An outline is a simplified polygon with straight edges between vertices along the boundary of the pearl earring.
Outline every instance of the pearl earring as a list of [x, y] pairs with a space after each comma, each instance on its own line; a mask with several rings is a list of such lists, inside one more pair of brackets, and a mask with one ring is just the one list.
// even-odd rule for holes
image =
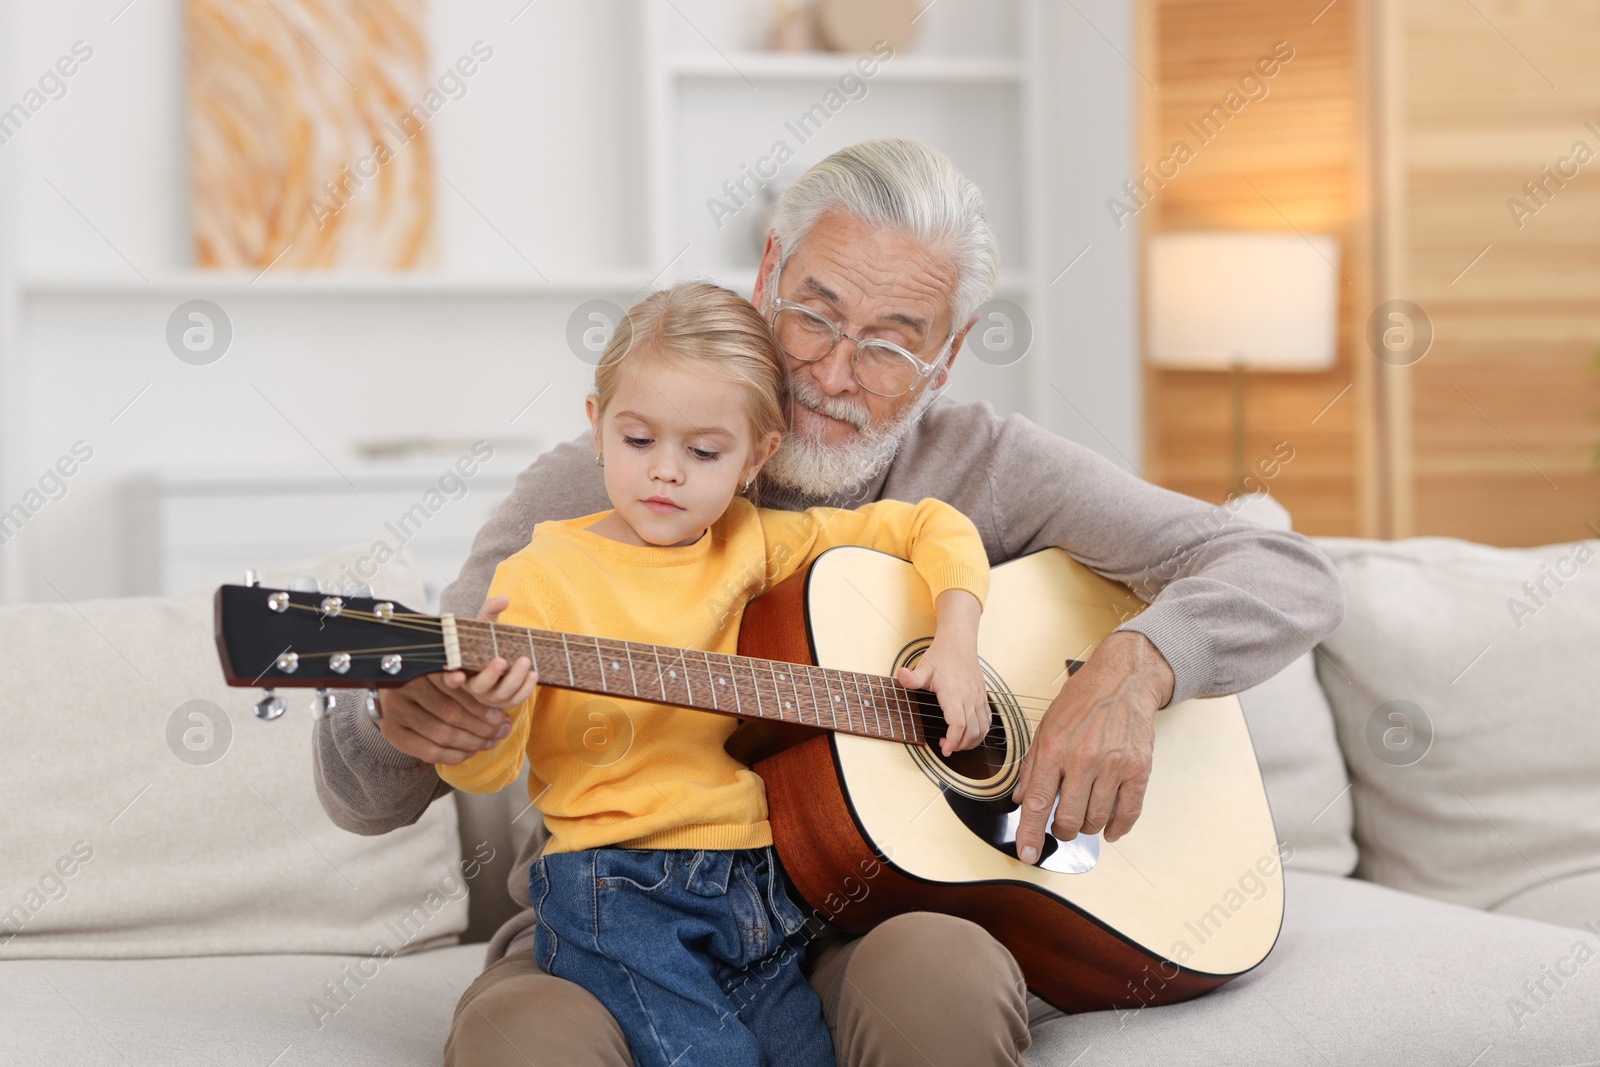
[[604, 466], [602, 457], [598, 454], [596, 454], [595, 459], [597, 466], [602, 467]]

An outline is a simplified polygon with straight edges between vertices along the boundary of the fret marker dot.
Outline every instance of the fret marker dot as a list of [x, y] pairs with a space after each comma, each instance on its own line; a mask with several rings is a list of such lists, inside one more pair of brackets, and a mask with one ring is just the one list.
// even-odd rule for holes
[[669, 677], [675, 678], [677, 677], [675, 669], [668, 671]]
[[779, 680], [787, 680], [787, 676], [779, 672], [778, 677]]
[[841, 698], [838, 696], [834, 696], [833, 698], [834, 702], [840, 702]]
[[723, 685], [727, 684], [726, 683], [726, 679], [719, 677], [718, 682]]
[[792, 708], [793, 704], [785, 700], [784, 705], [785, 709]]
[[620, 663], [614, 660], [611, 665], [613, 669], [620, 669]]

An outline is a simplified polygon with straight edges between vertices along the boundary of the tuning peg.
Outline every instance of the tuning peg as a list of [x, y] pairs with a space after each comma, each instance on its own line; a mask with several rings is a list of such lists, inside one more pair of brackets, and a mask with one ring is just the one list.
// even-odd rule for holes
[[373, 594], [372, 588], [368, 582], [347, 577], [340, 586], [339, 591], [343, 596], [370, 598]]
[[257, 717], [266, 720], [273, 720], [284, 714], [285, 706], [283, 699], [277, 696], [274, 689], [267, 688], [262, 699], [254, 705], [254, 712]]
[[311, 707], [314, 721], [319, 721], [325, 718], [332, 712], [334, 703], [326, 688], [318, 687], [315, 691]]
[[303, 575], [291, 579], [288, 586], [290, 590], [304, 592], [322, 592], [321, 584], [315, 576]]
[[252, 568], [245, 571], [244, 583], [246, 586], [253, 587], [259, 586], [260, 582], [258, 572]]
[[366, 692], [364, 702], [364, 708], [366, 715], [374, 722], [381, 721], [381, 711], [379, 707], [377, 697], [378, 693], [376, 687], [369, 687]]

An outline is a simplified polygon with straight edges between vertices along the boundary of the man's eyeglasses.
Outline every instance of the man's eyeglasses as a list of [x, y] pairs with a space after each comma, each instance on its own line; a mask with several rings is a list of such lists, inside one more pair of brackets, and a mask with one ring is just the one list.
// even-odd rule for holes
[[857, 344], [852, 361], [855, 380], [864, 390], [886, 398], [894, 398], [905, 394], [934, 372], [954, 336], [953, 331], [931, 363], [924, 363], [905, 349], [889, 341], [873, 338], [857, 338], [842, 331], [824, 315], [810, 307], [774, 296], [771, 303], [773, 329], [780, 346], [787, 355], [803, 362], [816, 362], [828, 356], [841, 338], [848, 338]]

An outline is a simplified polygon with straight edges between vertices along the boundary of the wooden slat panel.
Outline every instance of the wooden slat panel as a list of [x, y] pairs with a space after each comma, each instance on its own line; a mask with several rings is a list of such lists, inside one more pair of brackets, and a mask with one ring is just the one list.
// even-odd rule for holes
[[[1419, 478], [1417, 502], [1419, 516], [1426, 517], [1430, 524], [1419, 523], [1418, 535], [1452, 536], [1487, 544], [1512, 545], [1569, 541], [1596, 537], [1595, 501], [1600, 499], [1600, 476], [1590, 473], [1574, 479], [1556, 479], [1562, 491], [1553, 493], [1545, 483], [1517, 472], [1503, 474], [1475, 471], [1456, 477], [1431, 476]], [[1485, 496], [1493, 499], [1494, 507], [1483, 506]]]
[[[1355, 42], [1360, 10], [1358, 3], [1340, 2], [1323, 10], [1327, 0], [1148, 0], [1142, 16], [1151, 21], [1148, 62], [1159, 89], [1146, 92], [1144, 163], [1163, 157], [1178, 139], [1195, 148], [1195, 155], [1138, 216], [1147, 232], [1194, 229], [1256, 229], [1333, 235], [1342, 245], [1342, 275], [1338, 364], [1329, 373], [1251, 375], [1248, 386], [1246, 465], [1271, 457], [1279, 442], [1287, 442], [1295, 456], [1270, 483], [1271, 490], [1293, 515], [1298, 529], [1319, 535], [1375, 534], [1371, 481], [1359, 473], [1369, 466], [1372, 398], [1371, 361], [1362, 340], [1370, 286], [1360, 168], [1364, 130], [1358, 93]], [[1146, 374], [1146, 475], [1171, 488], [1220, 503], [1229, 493], [1229, 386], [1225, 375], [1149, 370]], [[1295, 53], [1266, 84], [1267, 96], [1249, 102], [1203, 145], [1188, 126], [1210, 110], [1280, 40], [1289, 42]]]
[[[1443, 534], [1518, 546], [1596, 536], [1590, 524], [1600, 513], [1594, 446], [1600, 435], [1600, 377], [1593, 363], [1600, 332], [1600, 63], [1600, 6], [1589, 0], [1478, 0], [1476, 7], [1449, 0], [1385, 0], [1394, 5], [1393, 39], [1383, 42], [1398, 58], [1396, 124], [1383, 147], [1406, 208], [1384, 239], [1398, 244], [1396, 290], [1427, 309], [1437, 335], [1429, 356], [1409, 371], [1410, 489], [1414, 525], [1397, 533]], [[1534, 202], [1522, 183], [1547, 181], [1541, 168], [1570, 155], [1579, 141], [1596, 157]], [[1519, 221], [1507, 205], [1513, 197], [1539, 209]]]

